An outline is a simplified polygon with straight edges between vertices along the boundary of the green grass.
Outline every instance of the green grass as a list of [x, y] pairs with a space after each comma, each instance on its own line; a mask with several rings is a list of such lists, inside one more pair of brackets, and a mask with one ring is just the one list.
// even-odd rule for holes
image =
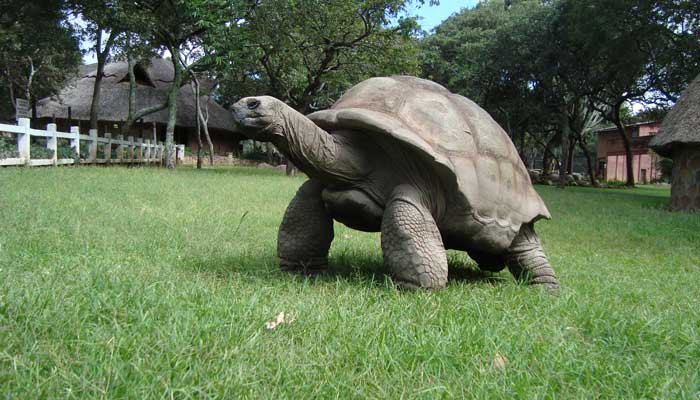
[[[698, 398], [700, 394], [700, 216], [666, 212], [669, 190], [647, 187], [631, 190], [538, 187], [555, 218], [536, 225], [551, 261], [559, 274], [563, 289], [558, 298], [515, 283], [507, 273], [480, 275], [466, 255], [451, 252], [449, 288], [436, 292], [408, 292], [395, 289], [382, 266], [379, 235], [357, 232], [338, 225], [330, 257], [336, 273], [317, 279], [296, 278], [277, 271], [275, 252], [277, 228], [286, 205], [304, 179], [283, 177], [279, 171], [241, 168], [165, 171], [158, 168], [72, 168], [0, 169], [0, 398], [17, 399], [59, 398], [465, 398]], [[271, 331], [264, 324], [282, 311], [296, 319]], [[492, 367], [496, 353], [508, 359], [505, 369]]]

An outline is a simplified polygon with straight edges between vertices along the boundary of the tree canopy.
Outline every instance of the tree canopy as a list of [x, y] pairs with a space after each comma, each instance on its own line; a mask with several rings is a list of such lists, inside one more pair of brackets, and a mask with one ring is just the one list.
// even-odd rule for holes
[[12, 0], [4, 3], [0, 6], [0, 54], [2, 59], [0, 66], [0, 87], [4, 88], [0, 102], [2, 110], [7, 114], [13, 109], [16, 98], [24, 98], [31, 101], [55, 94], [59, 91], [69, 76], [76, 70], [81, 58], [78, 35], [67, 21], [67, 11], [65, 3], [60, 0], [48, 0], [41, 2], [31, 2]]

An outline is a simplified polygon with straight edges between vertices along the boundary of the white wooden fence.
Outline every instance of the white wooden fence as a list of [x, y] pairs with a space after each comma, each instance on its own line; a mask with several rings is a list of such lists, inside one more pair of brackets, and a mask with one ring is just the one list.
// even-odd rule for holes
[[[12, 125], [0, 124], [0, 133], [4, 132], [16, 135], [17, 150], [18, 158], [0, 158], [0, 166], [15, 166], [22, 165], [29, 166], [62, 165], [79, 163], [84, 164], [155, 163], [162, 163], [164, 155], [164, 144], [147, 139], [128, 137], [124, 140], [123, 135], [117, 135], [113, 138], [110, 133], [105, 133], [104, 137], [98, 137], [97, 130], [91, 129], [88, 135], [81, 135], [78, 127], [71, 127], [71, 132], [61, 132], [56, 130], [56, 124], [48, 124], [47, 130], [30, 129], [30, 119], [20, 118], [18, 125]], [[54, 155], [49, 159], [42, 159], [32, 158], [31, 151], [31, 137], [41, 137], [46, 138], [46, 148]], [[58, 158], [58, 139], [67, 139], [78, 158]], [[86, 157], [81, 157], [81, 141], [88, 143], [88, 151]], [[184, 153], [184, 145], [177, 145], [180, 158]], [[101, 146], [103, 157], [98, 159], [98, 146]], [[112, 158], [112, 146], [116, 146], [116, 158]]]

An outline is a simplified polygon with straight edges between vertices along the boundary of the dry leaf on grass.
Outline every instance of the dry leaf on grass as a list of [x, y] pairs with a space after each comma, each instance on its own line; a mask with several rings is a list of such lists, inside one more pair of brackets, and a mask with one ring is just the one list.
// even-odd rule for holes
[[508, 362], [508, 359], [504, 356], [499, 353], [496, 353], [493, 359], [492, 364], [493, 368], [497, 370], [501, 370], [505, 368]]
[[285, 320], [285, 312], [281, 312], [275, 317], [276, 318], [265, 323], [266, 328], [271, 330], [277, 328], [279, 325], [284, 324], [291, 324], [296, 319], [292, 317], [288, 320]]

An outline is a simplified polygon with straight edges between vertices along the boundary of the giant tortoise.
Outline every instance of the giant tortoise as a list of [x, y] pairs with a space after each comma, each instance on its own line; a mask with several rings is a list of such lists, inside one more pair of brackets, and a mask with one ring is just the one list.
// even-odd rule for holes
[[440, 288], [446, 285], [448, 274], [446, 248], [466, 251], [482, 270], [498, 271], [507, 266], [516, 278], [554, 290], [560, 286], [533, 228], [534, 221], [551, 217], [546, 206], [533, 188], [527, 171], [509, 137], [487, 112], [470, 100], [428, 80], [404, 76], [370, 78], [349, 89], [331, 108], [304, 116], [273, 96], [245, 97], [232, 107], [240, 131], [252, 139], [271, 142], [310, 178], [300, 188], [286, 210], [278, 233], [278, 254], [282, 269], [301, 272], [326, 270], [329, 247], [334, 237], [333, 219], [360, 231], [381, 232], [381, 245], [385, 261], [398, 285], [414, 288]]

